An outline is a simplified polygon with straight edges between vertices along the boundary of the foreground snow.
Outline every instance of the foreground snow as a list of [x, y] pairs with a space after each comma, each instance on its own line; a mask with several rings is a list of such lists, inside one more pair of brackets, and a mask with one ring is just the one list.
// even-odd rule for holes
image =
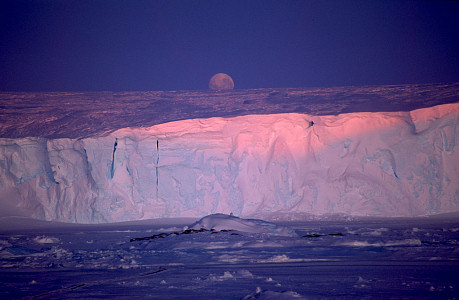
[[[245, 220], [226, 215], [212, 215], [197, 221], [163, 220], [100, 225], [65, 225], [54, 223], [29, 224], [20, 230], [0, 230], [0, 297], [4, 299], [28, 297], [59, 299], [65, 298], [196, 299], [285, 299], [320, 298], [401, 298], [405, 299], [434, 298], [455, 298], [459, 287], [459, 219], [457, 215], [449, 217], [406, 219], [365, 219], [350, 221], [322, 221], [273, 224], [258, 220]], [[292, 235], [271, 234], [276, 226], [296, 233]], [[257, 224], [267, 224], [268, 230], [253, 231]], [[0, 220], [0, 225], [14, 220], [9, 218]]]
[[40, 138], [0, 139], [0, 208], [3, 215], [20, 214], [46, 220], [56, 220], [81, 223], [94, 223], [170, 217], [199, 217], [217, 212], [232, 213], [238, 216], [266, 218], [276, 216], [285, 219], [304, 219], [304, 215], [343, 214], [354, 216], [417, 216], [458, 211], [459, 153], [455, 142], [459, 139], [457, 127], [459, 116], [459, 102], [406, 112], [352, 113], [333, 116], [314, 116], [302, 114], [281, 114], [186, 120], [162, 124], [147, 128], [125, 128], [103, 136], [80, 139], [48, 139]]

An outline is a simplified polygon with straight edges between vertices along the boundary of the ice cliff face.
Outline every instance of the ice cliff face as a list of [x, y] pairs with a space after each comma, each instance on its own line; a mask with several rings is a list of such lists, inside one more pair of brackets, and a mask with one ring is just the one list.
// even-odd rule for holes
[[317, 215], [339, 213], [353, 215], [412, 216], [459, 211], [459, 152], [456, 145], [458, 138], [459, 103], [454, 103], [409, 112], [375, 113], [352, 113], [335, 116], [314, 116], [299, 114], [256, 115], [228, 118], [193, 119], [162, 124], [147, 128], [126, 128], [103, 136], [81, 139], [48, 139], [38, 138], [0, 139], [0, 199], [3, 208], [14, 209], [39, 219], [91, 223], [153, 218], [188, 216], [198, 217], [214, 213], [226, 213], [246, 217], [308, 213]]

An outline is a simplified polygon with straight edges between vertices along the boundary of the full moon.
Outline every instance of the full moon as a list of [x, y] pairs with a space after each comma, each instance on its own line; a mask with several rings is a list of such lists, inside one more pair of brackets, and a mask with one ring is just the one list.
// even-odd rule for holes
[[222, 73], [218, 73], [214, 75], [213, 75], [209, 82], [209, 89], [212, 90], [227, 90], [234, 89], [234, 83], [231, 77], [226, 74]]

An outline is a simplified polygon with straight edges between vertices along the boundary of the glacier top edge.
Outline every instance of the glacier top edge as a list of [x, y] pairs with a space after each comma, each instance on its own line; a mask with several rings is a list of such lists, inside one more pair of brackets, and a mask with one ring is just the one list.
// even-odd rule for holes
[[459, 102], [458, 83], [446, 84], [418, 84], [352, 87], [304, 88], [271, 88], [251, 90], [235, 90], [222, 92], [202, 91], [136, 92], [38, 93], [0, 92], [0, 138], [17, 138], [32, 137], [55, 138], [83, 138], [103, 135], [123, 128], [134, 127], [146, 127], [176, 121], [217, 117], [233, 117], [249, 115], [263, 115], [287, 113], [296, 113], [316, 116], [337, 115], [345, 113], [374, 112], [389, 112], [408, 111], [445, 104]]

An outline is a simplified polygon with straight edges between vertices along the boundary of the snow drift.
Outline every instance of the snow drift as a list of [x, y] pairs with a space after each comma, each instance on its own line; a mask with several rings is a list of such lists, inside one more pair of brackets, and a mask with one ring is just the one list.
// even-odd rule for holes
[[178, 217], [198, 217], [215, 213], [230, 213], [244, 217], [291, 216], [297, 214], [334, 214], [392, 216], [415, 216], [459, 211], [459, 153], [456, 146], [458, 137], [459, 102], [406, 112], [352, 113], [333, 116], [315, 116], [300, 114], [253, 115], [230, 118], [193, 119], [162, 124], [146, 128], [126, 128], [102, 136], [80, 139], [48, 139], [40, 138], [0, 139], [0, 207], [4, 214], [21, 214], [40, 219], [87, 223], [109, 222], [153, 218]]

